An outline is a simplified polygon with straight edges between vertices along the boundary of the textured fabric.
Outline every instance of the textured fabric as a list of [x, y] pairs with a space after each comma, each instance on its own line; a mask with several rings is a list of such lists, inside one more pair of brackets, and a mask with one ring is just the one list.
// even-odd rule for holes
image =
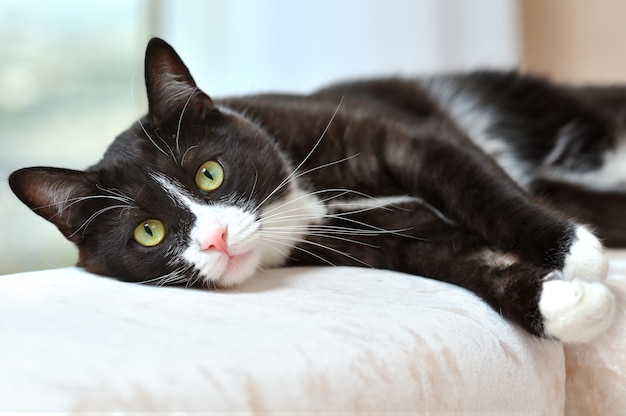
[[567, 398], [566, 415], [571, 416], [622, 416], [626, 414], [626, 261], [626, 251], [609, 251], [610, 267], [607, 283], [612, 289], [617, 299], [617, 312], [614, 324], [607, 332], [588, 344], [574, 345], [566, 345], [565, 350], [567, 361], [566, 369], [567, 379]]
[[0, 277], [0, 411], [144, 411], [339, 412], [409, 412], [413, 414], [476, 413], [560, 415], [565, 407], [565, 367], [563, 349], [558, 343], [538, 340], [509, 324], [469, 292], [437, 281], [386, 271], [352, 268], [281, 269], [264, 272], [237, 289], [212, 291], [140, 286], [89, 275], [78, 269], [71, 268]]

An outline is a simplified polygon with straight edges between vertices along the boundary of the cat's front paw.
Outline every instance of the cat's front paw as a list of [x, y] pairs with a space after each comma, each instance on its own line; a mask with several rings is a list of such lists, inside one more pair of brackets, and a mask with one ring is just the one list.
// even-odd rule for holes
[[591, 282], [580, 279], [566, 280], [555, 279], [543, 282], [539, 305], [539, 309], [543, 317], [544, 334], [564, 342], [570, 343], [587, 342], [608, 329], [612, 322], [615, 312], [615, 300], [609, 289], [601, 282]]
[[574, 237], [564, 260], [564, 266], [562, 270], [563, 277], [568, 280], [579, 278], [592, 281], [604, 280], [608, 272], [608, 261], [604, 253], [602, 243], [584, 226], [578, 225], [576, 229]]

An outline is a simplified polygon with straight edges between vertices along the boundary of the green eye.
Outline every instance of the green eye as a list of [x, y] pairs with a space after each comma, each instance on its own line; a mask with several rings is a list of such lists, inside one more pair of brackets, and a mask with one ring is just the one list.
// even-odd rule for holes
[[136, 242], [142, 245], [142, 246], [151, 247], [158, 245], [165, 237], [165, 227], [161, 221], [154, 219], [150, 219], [141, 223], [135, 228], [133, 236]]
[[207, 192], [213, 191], [220, 187], [224, 179], [224, 171], [221, 165], [216, 161], [208, 161], [201, 165], [196, 174], [195, 179], [196, 184], [200, 190]]

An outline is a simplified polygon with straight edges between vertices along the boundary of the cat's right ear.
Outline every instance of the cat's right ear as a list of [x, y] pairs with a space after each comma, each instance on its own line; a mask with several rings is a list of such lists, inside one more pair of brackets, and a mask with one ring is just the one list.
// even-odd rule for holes
[[202, 117], [215, 108], [210, 97], [203, 92], [199, 90], [188, 69], [173, 48], [167, 42], [154, 37], [147, 45], [145, 60], [145, 78], [149, 108], [149, 116], [155, 124], [159, 125], [173, 116], [179, 116], [183, 111], [193, 113]]
[[89, 195], [93, 193], [96, 186], [96, 179], [92, 173], [58, 168], [36, 168], [21, 169], [12, 173], [9, 178], [9, 183], [12, 190], [21, 201], [37, 214], [56, 225], [67, 239], [74, 242], [80, 242], [80, 229], [89, 217], [90, 213], [86, 212], [84, 203]]

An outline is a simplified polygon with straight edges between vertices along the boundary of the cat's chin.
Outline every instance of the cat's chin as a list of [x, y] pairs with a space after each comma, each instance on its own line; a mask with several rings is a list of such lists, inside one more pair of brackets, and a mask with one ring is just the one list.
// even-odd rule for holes
[[253, 276], [259, 265], [259, 254], [254, 251], [250, 251], [230, 257], [225, 255], [221, 263], [222, 269], [221, 273], [217, 273], [213, 272], [205, 277], [205, 283], [211, 286], [224, 287], [231, 287], [236, 286]]

